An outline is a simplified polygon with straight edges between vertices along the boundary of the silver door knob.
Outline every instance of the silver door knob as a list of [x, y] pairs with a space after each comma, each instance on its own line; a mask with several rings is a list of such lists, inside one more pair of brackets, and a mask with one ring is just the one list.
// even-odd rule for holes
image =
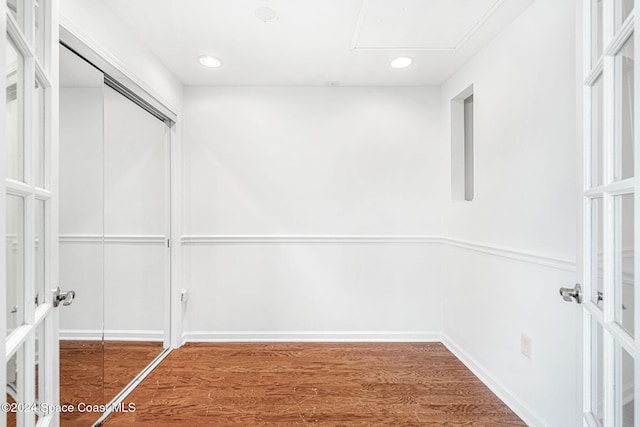
[[564, 301], [571, 302], [574, 300], [579, 304], [583, 303], [582, 302], [582, 289], [579, 283], [572, 288], [559, 288], [559, 292], [562, 297]]
[[60, 286], [53, 290], [54, 293], [53, 304], [54, 307], [58, 307], [62, 301], [63, 306], [67, 306], [71, 305], [75, 297], [75, 291], [71, 290], [72, 291], [62, 292], [61, 291]]

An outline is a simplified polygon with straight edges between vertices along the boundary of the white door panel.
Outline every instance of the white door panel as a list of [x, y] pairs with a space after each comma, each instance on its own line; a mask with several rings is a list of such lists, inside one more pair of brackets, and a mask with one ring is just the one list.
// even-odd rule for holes
[[586, 24], [584, 42], [584, 132], [583, 233], [582, 276], [584, 283], [583, 325], [584, 341], [582, 358], [584, 362], [583, 423], [590, 426], [629, 426], [640, 425], [636, 415], [638, 407], [635, 397], [635, 386], [638, 382], [638, 350], [635, 336], [638, 326], [635, 310], [638, 304], [635, 288], [635, 270], [638, 260], [635, 249], [638, 241], [636, 226], [638, 218], [635, 171], [638, 166], [636, 136], [638, 119], [637, 115], [635, 82], [638, 71], [635, 66], [636, 49], [635, 34], [636, 20], [633, 0], [585, 0], [583, 11]]
[[5, 241], [0, 262], [0, 270], [3, 274], [0, 289], [6, 302], [0, 308], [0, 314], [3, 318], [0, 329], [5, 331], [5, 340], [0, 360], [5, 366], [0, 387], [5, 405], [0, 413], [0, 426], [7, 424], [22, 426], [58, 425], [57, 412], [47, 410], [57, 403], [58, 376], [57, 351], [57, 310], [54, 306], [54, 296], [51, 291], [57, 284], [55, 263], [57, 258], [57, 210], [55, 168], [57, 137], [57, 123], [55, 109], [57, 102], [57, 0], [20, 0], [3, 2], [0, 21], [5, 34], [1, 45], [5, 55], [3, 76], [5, 81], [4, 102], [0, 102], [3, 110], [3, 136], [0, 140], [1, 176], [0, 235]]

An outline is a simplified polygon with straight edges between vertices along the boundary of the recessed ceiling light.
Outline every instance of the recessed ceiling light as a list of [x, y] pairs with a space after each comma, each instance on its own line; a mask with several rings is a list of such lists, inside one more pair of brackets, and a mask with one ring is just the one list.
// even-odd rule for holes
[[275, 11], [268, 7], [264, 6], [256, 9], [254, 13], [256, 17], [257, 18], [265, 23], [271, 21], [276, 18], [277, 15]]
[[214, 68], [218, 67], [222, 65], [222, 62], [217, 58], [213, 56], [200, 56], [199, 60], [201, 64], [207, 67]]
[[412, 62], [412, 58], [408, 57], [401, 57], [394, 59], [391, 63], [391, 67], [394, 68], [399, 69], [408, 67]]

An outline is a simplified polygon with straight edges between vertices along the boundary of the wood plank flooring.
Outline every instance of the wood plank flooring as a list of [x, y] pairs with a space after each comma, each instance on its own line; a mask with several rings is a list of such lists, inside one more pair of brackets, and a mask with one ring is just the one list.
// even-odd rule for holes
[[[78, 403], [82, 402], [90, 405], [103, 405], [112, 399], [118, 393], [163, 350], [163, 346], [161, 342], [99, 341], [85, 341], [63, 340], [60, 343], [60, 404], [72, 404], [77, 408]], [[61, 413], [61, 426], [66, 427], [75, 427], [90, 426], [100, 417], [101, 413], [82, 412]]]
[[114, 413], [105, 423], [106, 427], [131, 426], [282, 426], [312, 423], [333, 426], [356, 425], [434, 426], [522, 426], [526, 425], [440, 343], [192, 343], [174, 351], [148, 376], [125, 401], [136, 405], [136, 412]]

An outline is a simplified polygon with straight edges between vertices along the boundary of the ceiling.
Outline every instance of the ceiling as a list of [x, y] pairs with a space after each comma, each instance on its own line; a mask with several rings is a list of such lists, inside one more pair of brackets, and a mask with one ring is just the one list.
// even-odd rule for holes
[[[535, 0], [135, 0], [101, 0], [131, 28], [169, 70], [186, 85], [263, 86], [300, 85], [440, 85]], [[213, 69], [204, 68], [197, 60], [202, 55], [213, 55], [221, 59], [223, 66]], [[414, 63], [404, 70], [390, 67], [390, 61], [400, 56], [410, 56]], [[277, 17], [267, 22], [256, 18], [256, 10], [265, 6], [275, 11]]]

